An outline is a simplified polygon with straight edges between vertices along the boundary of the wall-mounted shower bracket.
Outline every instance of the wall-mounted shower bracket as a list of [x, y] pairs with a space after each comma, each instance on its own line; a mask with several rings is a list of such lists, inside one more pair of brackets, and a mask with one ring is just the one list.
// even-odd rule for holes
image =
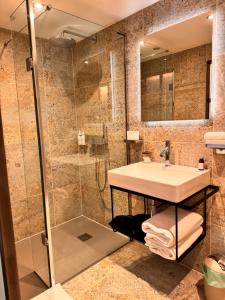
[[32, 57], [28, 57], [27, 59], [26, 57], [26, 66], [27, 72], [31, 71], [33, 68], [33, 61]]

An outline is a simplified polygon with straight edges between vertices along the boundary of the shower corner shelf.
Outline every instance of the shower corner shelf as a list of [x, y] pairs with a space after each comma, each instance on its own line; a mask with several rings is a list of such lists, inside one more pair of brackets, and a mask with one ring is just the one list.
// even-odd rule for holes
[[[113, 193], [113, 189], [128, 193], [129, 194], [133, 194], [137, 196], [143, 197], [144, 200], [147, 199], [153, 200], [160, 203], [169, 205], [174, 206], [175, 210], [176, 242], [175, 246], [176, 252], [176, 257], [175, 261], [180, 262], [188, 254], [205, 238], [207, 229], [207, 223], [206, 225], [207, 217], [207, 200], [219, 191], [219, 187], [214, 185], [209, 185], [199, 191], [188, 197], [180, 202], [174, 202], [167, 200], [162, 199], [148, 195], [129, 190], [115, 186], [110, 185], [111, 195], [112, 218], [114, 220], [114, 206]], [[178, 209], [180, 208], [188, 210], [192, 210], [202, 204], [204, 204], [203, 211], [203, 222], [202, 226], [203, 228], [203, 232], [198, 238], [184, 253], [179, 256], [178, 253]]]
[[139, 139], [141, 140], [128, 140], [124, 139], [124, 142], [127, 144], [143, 144], [143, 140]]

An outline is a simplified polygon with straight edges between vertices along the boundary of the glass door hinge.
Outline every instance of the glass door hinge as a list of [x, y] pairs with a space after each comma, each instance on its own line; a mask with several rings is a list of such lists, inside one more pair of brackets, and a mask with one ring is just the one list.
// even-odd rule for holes
[[27, 59], [26, 57], [26, 66], [27, 72], [31, 71], [33, 68], [33, 61], [32, 57], [28, 57]]
[[48, 246], [49, 244], [48, 245], [48, 240], [44, 232], [43, 234], [42, 232], [41, 237], [42, 243], [44, 246]]

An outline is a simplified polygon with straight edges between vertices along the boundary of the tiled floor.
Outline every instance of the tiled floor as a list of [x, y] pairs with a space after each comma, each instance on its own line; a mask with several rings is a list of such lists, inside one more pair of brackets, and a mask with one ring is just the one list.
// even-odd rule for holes
[[[123, 235], [114, 232], [110, 229], [103, 226], [87, 218], [82, 216], [52, 229], [54, 263], [56, 279], [56, 283], [61, 283], [66, 281], [111, 253], [129, 242], [129, 239]], [[41, 235], [39, 234], [27, 239], [26, 239], [16, 245], [19, 267], [20, 289], [21, 287], [22, 300], [26, 300], [39, 294], [47, 288], [39, 278], [40, 277], [48, 286], [49, 281], [48, 274], [46, 250], [41, 241]], [[38, 277], [35, 273], [36, 272], [40, 276]]]
[[34, 298], [31, 299], [33, 300], [73, 300], [73, 298], [69, 295], [63, 289], [59, 283], [58, 285], [56, 285], [42, 294], [37, 296]]
[[[80, 300], [139, 300], [137, 299], [146, 300], [173, 299], [180, 300], [188, 299], [195, 300], [204, 299], [204, 297], [200, 283], [202, 278], [201, 274], [195, 271], [190, 270], [183, 266], [174, 262], [168, 261], [150, 253], [145, 246], [136, 242], [132, 242], [122, 248], [72, 279], [63, 285], [64, 289], [71, 295], [73, 299]], [[195, 286], [198, 282], [200, 287]]]

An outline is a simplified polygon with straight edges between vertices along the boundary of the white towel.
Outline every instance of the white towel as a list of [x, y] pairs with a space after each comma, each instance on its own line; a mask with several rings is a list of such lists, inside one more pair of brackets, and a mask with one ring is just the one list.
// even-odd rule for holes
[[[151, 242], [160, 243], [166, 247], [173, 247], [175, 244], [175, 207], [169, 207], [169, 208], [155, 215], [151, 218], [142, 223], [142, 229], [146, 234], [146, 242]], [[182, 242], [184, 240], [194, 232], [202, 225], [203, 221], [202, 216], [197, 213], [187, 211], [182, 209], [178, 209], [178, 242]]]
[[225, 132], [208, 132], [204, 134], [204, 139], [207, 140], [225, 140]]
[[225, 139], [222, 140], [221, 138], [221, 140], [217, 139], [213, 140], [211, 139], [207, 139], [209, 140], [205, 140], [205, 144], [209, 144], [210, 145], [214, 144], [217, 145], [221, 145], [225, 144]]
[[[167, 248], [169, 247], [160, 246], [159, 244], [150, 243], [146, 243], [146, 246], [148, 246], [150, 251], [166, 259], [172, 260], [176, 260], [176, 249], [175, 245], [174, 247]], [[197, 239], [202, 233], [204, 228], [200, 227], [186, 239], [186, 240], [179, 244], [178, 249], [178, 257], [182, 255]]]

